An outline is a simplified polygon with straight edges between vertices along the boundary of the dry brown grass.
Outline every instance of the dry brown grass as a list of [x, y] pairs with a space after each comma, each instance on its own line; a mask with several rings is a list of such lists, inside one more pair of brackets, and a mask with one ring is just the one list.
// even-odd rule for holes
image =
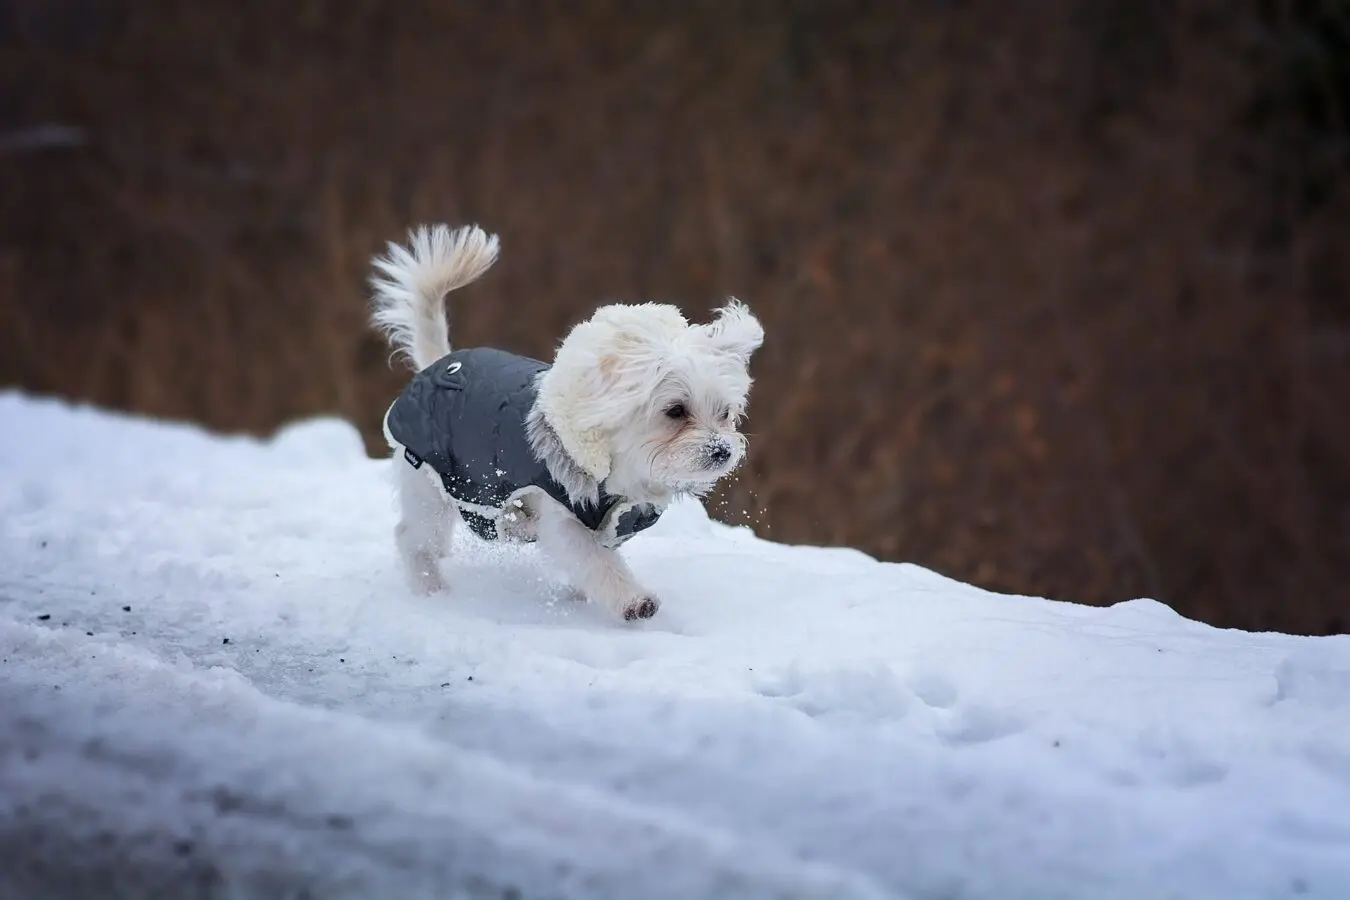
[[0, 382], [234, 430], [266, 431], [295, 416], [332, 411], [358, 423], [376, 452], [378, 415], [402, 378], [363, 323], [367, 258], [416, 220], [478, 221], [503, 235], [503, 263], [454, 304], [456, 339], [546, 356], [560, 332], [603, 300], [666, 297], [699, 315], [727, 292], [744, 297], [764, 317], [769, 339], [755, 366], [752, 462], [713, 506], [779, 540], [849, 544], [991, 587], [1099, 603], [1150, 594], [1215, 624], [1303, 631], [1345, 630], [1350, 614], [1350, 348], [1345, 311], [1347, 196], [1330, 191], [1316, 209], [1288, 206], [1271, 135], [1242, 119], [1276, 64], [1248, 50], [1257, 18], [1223, 3], [1048, 0], [1030, 12], [995, 0], [951, 3], [456, 3], [313, 0], [291, 3], [0, 1], [0, 132], [52, 121], [80, 127], [81, 147], [0, 151]]

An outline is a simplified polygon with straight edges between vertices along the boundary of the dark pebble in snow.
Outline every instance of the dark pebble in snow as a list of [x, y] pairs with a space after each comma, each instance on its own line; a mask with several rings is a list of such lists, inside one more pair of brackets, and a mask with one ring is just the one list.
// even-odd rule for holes
[[86, 631], [86, 635], [88, 636], [92, 636], [95, 634], [91, 631]]
[[42, 614], [36, 617], [40, 621], [46, 621], [51, 619], [51, 614]]
[[223, 645], [227, 645], [231, 643], [230, 638], [226, 637], [222, 639], [222, 643]]
[[345, 658], [340, 658], [339, 661], [341, 663], [345, 663]]
[[445, 682], [447, 683], [442, 683], [440, 686], [443, 688], [451, 686], [449, 682]]
[[467, 677], [468, 682], [469, 681], [473, 681], [474, 679], [472, 675], [471, 675]]
[[122, 611], [126, 612], [130, 612], [131, 610], [131, 606], [127, 605], [122, 606]]

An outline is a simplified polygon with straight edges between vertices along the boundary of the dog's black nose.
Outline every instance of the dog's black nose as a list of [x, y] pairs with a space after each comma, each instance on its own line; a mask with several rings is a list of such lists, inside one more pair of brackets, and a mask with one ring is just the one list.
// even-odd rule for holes
[[724, 441], [717, 441], [709, 444], [707, 451], [707, 455], [711, 464], [715, 466], [719, 466], [726, 463], [731, 457], [731, 449], [729, 444]]

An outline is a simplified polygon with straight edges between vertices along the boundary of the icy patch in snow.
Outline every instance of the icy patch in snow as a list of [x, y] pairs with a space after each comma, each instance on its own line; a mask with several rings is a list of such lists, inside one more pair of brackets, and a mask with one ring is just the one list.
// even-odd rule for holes
[[1350, 897], [1350, 638], [1313, 639], [1210, 629], [1148, 599], [1102, 609], [987, 593], [914, 566], [881, 563], [853, 550], [782, 546], [710, 520], [699, 503], [679, 503], [624, 552], [665, 604], [649, 623], [620, 623], [577, 599], [527, 548], [488, 547], [461, 530], [445, 596], [413, 597], [401, 583], [390, 539], [395, 511], [386, 464], [364, 458], [355, 430], [332, 419], [293, 424], [268, 441], [212, 436], [197, 430], [0, 393], [0, 432], [19, 437], [0, 444], [0, 852], [0, 896], [82, 896], [94, 888], [142, 897], [165, 885], [233, 896], [805, 897], [1098, 898]]

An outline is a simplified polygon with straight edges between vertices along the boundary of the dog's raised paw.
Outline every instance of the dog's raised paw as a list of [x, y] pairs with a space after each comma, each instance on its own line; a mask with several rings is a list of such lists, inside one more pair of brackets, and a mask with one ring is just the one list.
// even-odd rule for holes
[[659, 609], [659, 601], [654, 598], [641, 598], [628, 606], [624, 609], [623, 618], [628, 621], [639, 619], [648, 619], [653, 617]]

